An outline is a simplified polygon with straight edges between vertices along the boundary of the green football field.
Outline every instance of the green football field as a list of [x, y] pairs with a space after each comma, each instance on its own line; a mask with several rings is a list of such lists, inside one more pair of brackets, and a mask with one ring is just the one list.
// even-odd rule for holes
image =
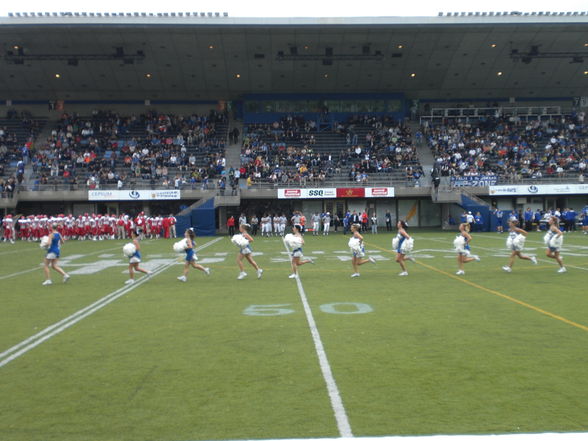
[[185, 284], [177, 280], [182, 267], [169, 239], [142, 242], [143, 261], [154, 275], [128, 287], [122, 241], [85, 242], [67, 241], [62, 250], [62, 265], [72, 276], [66, 285], [55, 274], [53, 286], [42, 286], [42, 251], [36, 243], [0, 244], [0, 441], [228, 440], [357, 436], [542, 432], [579, 432], [588, 430], [588, 236], [577, 233], [566, 235], [563, 252], [568, 272], [560, 275], [553, 261], [545, 258], [541, 232], [528, 235], [525, 252], [539, 256], [538, 265], [518, 260], [511, 274], [500, 269], [506, 263], [505, 236], [494, 233], [473, 234], [472, 249], [483, 260], [466, 265], [466, 276], [457, 276], [452, 233], [410, 231], [414, 238], [416, 263], [409, 263], [409, 277], [398, 277], [399, 269], [390, 250], [392, 234], [366, 235], [366, 250], [378, 263], [362, 265], [360, 278], [352, 278], [347, 238], [338, 233], [327, 237], [306, 235], [305, 255], [314, 257], [316, 264], [300, 267], [300, 281], [289, 279], [289, 257], [280, 238], [257, 238], [252, 245], [264, 273], [259, 281], [249, 266], [247, 279], [237, 281], [236, 250], [227, 237], [197, 239], [199, 261], [213, 269], [211, 277], [192, 269]]

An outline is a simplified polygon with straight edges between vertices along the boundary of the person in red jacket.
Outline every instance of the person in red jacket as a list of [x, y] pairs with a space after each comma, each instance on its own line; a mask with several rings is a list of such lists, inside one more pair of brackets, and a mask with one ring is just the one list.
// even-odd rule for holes
[[234, 217], [235, 216], [230, 216], [227, 221], [228, 234], [232, 236], [235, 234], [235, 225], [236, 221]]
[[170, 236], [170, 219], [169, 217], [165, 217], [162, 221], [162, 225], [164, 234], [164, 238], [168, 239]]
[[362, 232], [367, 232], [368, 228], [369, 218], [367, 212], [366, 213], [365, 209], [361, 215]]

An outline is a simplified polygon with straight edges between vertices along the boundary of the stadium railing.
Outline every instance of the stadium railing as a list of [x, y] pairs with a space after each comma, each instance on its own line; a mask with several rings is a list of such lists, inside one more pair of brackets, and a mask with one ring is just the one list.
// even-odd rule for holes
[[421, 124], [426, 121], [432, 122], [447, 119], [462, 119], [467, 122], [469, 118], [478, 119], [490, 117], [517, 117], [522, 121], [542, 119], [549, 119], [562, 116], [562, 110], [560, 106], [524, 106], [518, 107], [516, 106], [508, 107], [462, 107], [456, 108], [432, 108], [428, 115], [421, 115], [420, 120]]
[[[84, 183], [73, 184], [60, 182], [45, 184], [29, 184], [17, 186], [15, 193], [24, 192], [63, 191], [118, 190], [171, 190], [175, 189], [186, 190], [221, 190], [217, 181], [205, 183], [201, 182], [184, 182], [177, 188], [173, 185], [163, 185], [143, 180], [139, 180], [135, 182], [126, 184], [120, 189], [117, 184], [100, 184], [94, 188]], [[302, 182], [296, 181], [282, 182], [254, 181], [251, 185], [247, 185], [246, 180], [241, 179], [239, 183], [239, 189], [257, 188], [261, 189], [294, 188], [335, 188], [372, 187], [401, 187], [405, 188], [416, 187], [430, 187], [424, 184], [424, 179], [415, 180], [399, 179], [390, 179], [384, 177], [380, 178], [371, 178], [366, 182], [358, 182], [345, 179], [328, 179], [324, 181], [312, 181]], [[539, 179], [527, 178], [510, 178], [503, 176], [499, 176], [496, 185], [537, 185], [560, 184], [583, 184], [576, 176], [561, 176], [544, 177]], [[231, 187], [226, 183], [225, 194], [230, 195], [232, 191]], [[449, 180], [448, 186], [452, 186]]]

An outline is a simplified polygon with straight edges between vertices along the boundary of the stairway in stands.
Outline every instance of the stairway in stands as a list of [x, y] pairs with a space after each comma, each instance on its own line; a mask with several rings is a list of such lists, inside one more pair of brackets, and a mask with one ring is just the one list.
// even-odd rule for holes
[[[34, 149], [37, 150], [46, 145], [47, 141], [50, 136], [53, 129], [54, 129], [61, 117], [60, 113], [51, 116], [51, 118], [47, 119], [43, 126], [41, 130], [36, 136], [33, 142]], [[23, 184], [28, 188], [30, 188], [32, 183], [31, 177], [33, 176], [33, 168], [30, 162], [25, 168]]]
[[416, 121], [409, 121], [406, 125], [411, 129], [413, 144], [417, 149], [418, 158], [423, 170], [423, 176], [421, 179], [421, 186], [431, 186], [431, 171], [434, 165], [435, 161], [434, 157], [422, 133], [420, 123]]
[[237, 143], [231, 143], [227, 136], [227, 142], [225, 151], [226, 165], [227, 170], [231, 168], [235, 169], [240, 168], [240, 159], [241, 149], [243, 137], [243, 122], [230, 118], [227, 130], [227, 134], [230, 133], [234, 128], [238, 129], [240, 134]]
[[[0, 118], [0, 127], [6, 128], [6, 133], [9, 134], [15, 133], [16, 137], [16, 143], [7, 143], [8, 151], [7, 159], [4, 165], [4, 176], [0, 175], [0, 178], [7, 178], [16, 174], [17, 163], [21, 160], [22, 156], [19, 148], [32, 139], [34, 146], [38, 140], [42, 140], [49, 126], [47, 118], [41, 117], [30, 117], [30, 119], [36, 123], [37, 128], [33, 130], [28, 126], [23, 124], [23, 119], [20, 117], [15, 117], [11, 118]], [[16, 192], [14, 198], [10, 201], [4, 201], [3, 206], [14, 208], [18, 200], [18, 196]], [[23, 184], [26, 187], [28, 178], [31, 173], [31, 168], [29, 164], [25, 169]]]

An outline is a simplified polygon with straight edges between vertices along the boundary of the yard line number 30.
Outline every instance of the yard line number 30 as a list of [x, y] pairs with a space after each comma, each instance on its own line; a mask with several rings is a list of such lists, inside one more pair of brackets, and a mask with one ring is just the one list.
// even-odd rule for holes
[[[373, 308], [369, 305], [364, 303], [344, 302], [337, 302], [320, 305], [319, 308], [322, 312], [330, 314], [343, 314], [347, 315], [352, 314], [364, 314], [373, 312]], [[271, 305], [251, 305], [244, 309], [243, 314], [250, 316], [278, 316], [291, 314], [297, 311], [289, 307], [293, 304], [275, 304]]]

